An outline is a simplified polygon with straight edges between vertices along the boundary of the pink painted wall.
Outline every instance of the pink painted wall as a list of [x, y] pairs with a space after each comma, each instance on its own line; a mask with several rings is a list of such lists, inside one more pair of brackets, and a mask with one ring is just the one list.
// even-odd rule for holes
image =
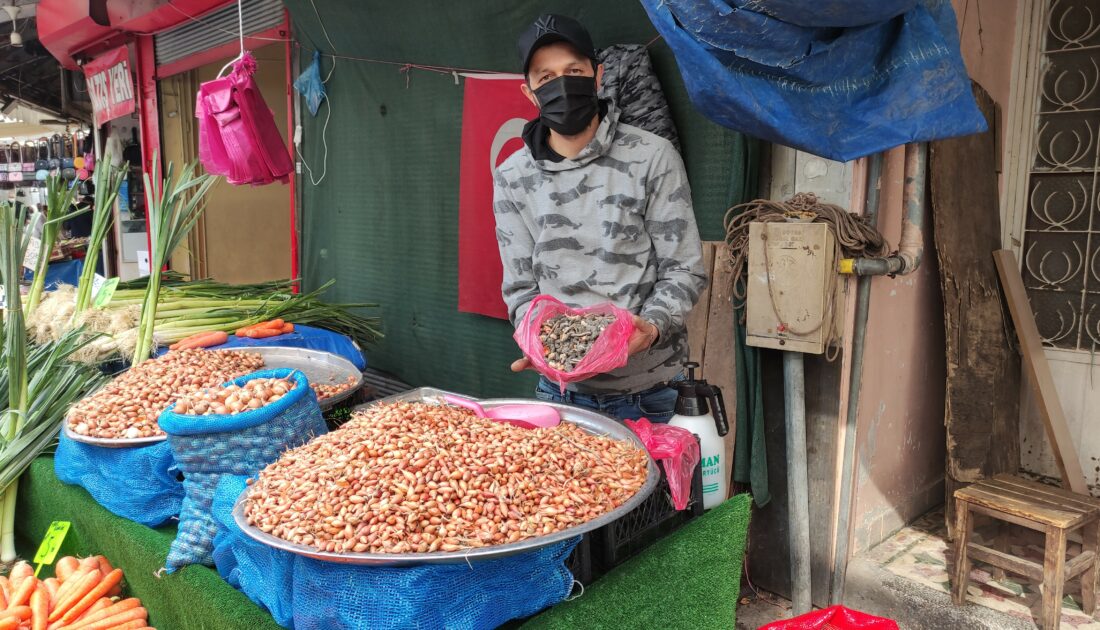
[[[852, 518], [852, 554], [868, 549], [926, 511], [943, 502], [945, 435], [943, 423], [945, 369], [943, 308], [930, 214], [926, 214], [924, 263], [918, 271], [907, 277], [873, 279], [862, 384], [858, 413], [855, 503]], [[1000, 106], [998, 125], [1004, 128], [1009, 100], [1017, 0], [953, 0], [959, 24], [963, 57], [971, 77], [983, 86]], [[903, 150], [897, 149], [888, 156], [882, 182], [879, 228], [893, 244], [900, 236], [901, 198], [903, 183]]]

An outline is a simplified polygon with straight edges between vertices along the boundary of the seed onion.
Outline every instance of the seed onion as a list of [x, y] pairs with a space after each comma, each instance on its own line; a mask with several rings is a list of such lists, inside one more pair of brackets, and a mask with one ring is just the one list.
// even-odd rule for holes
[[327, 552], [422, 553], [498, 545], [549, 534], [586, 522], [622, 505], [644, 485], [648, 473], [646, 452], [633, 444], [589, 434], [567, 421], [553, 428], [527, 429], [480, 418], [460, 408], [412, 403], [378, 405], [356, 414], [341, 428], [285, 453], [250, 482], [244, 509], [248, 524], [276, 537]]
[[283, 378], [260, 378], [251, 380], [242, 386], [233, 384], [222, 387], [208, 388], [180, 398], [176, 403], [173, 410], [177, 413], [185, 415], [212, 415], [223, 409], [230, 414], [234, 414], [259, 409], [280, 399], [295, 387], [291, 380]]

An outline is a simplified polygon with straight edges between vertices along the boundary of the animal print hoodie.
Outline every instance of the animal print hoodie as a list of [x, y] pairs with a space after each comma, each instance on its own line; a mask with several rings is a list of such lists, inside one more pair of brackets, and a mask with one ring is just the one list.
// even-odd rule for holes
[[504, 272], [502, 291], [513, 325], [521, 321], [534, 297], [547, 293], [576, 308], [609, 302], [635, 313], [658, 327], [660, 338], [648, 352], [639, 353], [623, 368], [569, 386], [571, 390], [589, 394], [637, 393], [679, 375], [688, 356], [685, 319], [705, 284], [701, 246], [683, 161], [669, 140], [618, 121], [619, 113], [609, 102], [601, 110], [601, 120], [594, 139], [573, 159], [565, 159], [548, 148], [547, 129], [535, 119], [524, 130], [525, 145], [494, 171], [494, 210], [497, 236]]

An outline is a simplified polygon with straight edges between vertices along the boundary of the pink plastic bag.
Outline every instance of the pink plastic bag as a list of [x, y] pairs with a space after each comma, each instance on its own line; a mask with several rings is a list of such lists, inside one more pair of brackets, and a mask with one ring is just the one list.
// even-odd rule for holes
[[680, 427], [663, 424], [653, 424], [644, 417], [636, 421], [626, 420], [625, 422], [642, 441], [650, 455], [663, 467], [670, 489], [675, 510], [685, 510], [690, 498], [692, 480], [695, 468], [700, 463], [701, 455], [697, 438], [689, 431]]
[[811, 612], [795, 618], [773, 622], [761, 627], [760, 630], [898, 630], [899, 626], [895, 621], [885, 618], [874, 616], [839, 605], [835, 605], [825, 609]]
[[293, 167], [288, 150], [276, 126], [272, 112], [266, 105], [253, 79], [256, 63], [251, 54], [246, 52], [228, 76], [204, 83], [200, 87], [196, 103], [196, 116], [199, 120], [199, 157], [205, 169], [211, 173], [225, 176], [231, 184], [266, 184], [277, 180], [286, 182]]
[[[535, 370], [547, 378], [558, 382], [563, 392], [567, 383], [580, 381], [625, 366], [628, 360], [628, 342], [634, 330], [632, 313], [608, 303], [580, 309], [572, 309], [550, 295], [540, 295], [533, 300], [524, 318], [515, 331], [514, 338], [526, 357], [530, 360]], [[546, 360], [540, 333], [543, 323], [556, 316], [566, 314], [572, 315], [593, 313], [611, 315], [616, 318], [601, 334], [585, 356], [572, 371], [564, 372], [551, 367]]]

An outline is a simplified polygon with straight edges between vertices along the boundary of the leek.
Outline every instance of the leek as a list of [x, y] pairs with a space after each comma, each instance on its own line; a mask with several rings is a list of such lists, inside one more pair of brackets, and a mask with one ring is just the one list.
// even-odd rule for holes
[[89, 210], [88, 208], [80, 209], [72, 213], [67, 212], [73, 204], [77, 187], [71, 186], [60, 175], [52, 174], [46, 180], [47, 195], [46, 212], [38, 256], [31, 288], [27, 297], [27, 314], [33, 313], [40, 301], [44, 289], [46, 272], [55, 242], [62, 222]]
[[78, 285], [74, 314], [74, 318], [82, 313], [91, 305], [93, 297], [92, 290], [94, 282], [96, 266], [105, 239], [112, 222], [114, 204], [122, 184], [129, 170], [129, 165], [126, 161], [119, 167], [111, 167], [111, 157], [109, 153], [100, 163], [100, 167], [95, 170], [94, 183], [95, 187], [94, 194], [93, 224], [88, 243], [84, 266]]
[[177, 174], [172, 163], [168, 164], [162, 180], [157, 157], [154, 153], [152, 171], [144, 176], [147, 212], [151, 231], [152, 249], [150, 256], [151, 273], [146, 287], [138, 330], [138, 340], [131, 364], [136, 365], [148, 358], [153, 349], [154, 333], [163, 270], [171, 254], [194, 226], [205, 207], [205, 195], [218, 180], [210, 174], [196, 174], [197, 161], [190, 163]]

